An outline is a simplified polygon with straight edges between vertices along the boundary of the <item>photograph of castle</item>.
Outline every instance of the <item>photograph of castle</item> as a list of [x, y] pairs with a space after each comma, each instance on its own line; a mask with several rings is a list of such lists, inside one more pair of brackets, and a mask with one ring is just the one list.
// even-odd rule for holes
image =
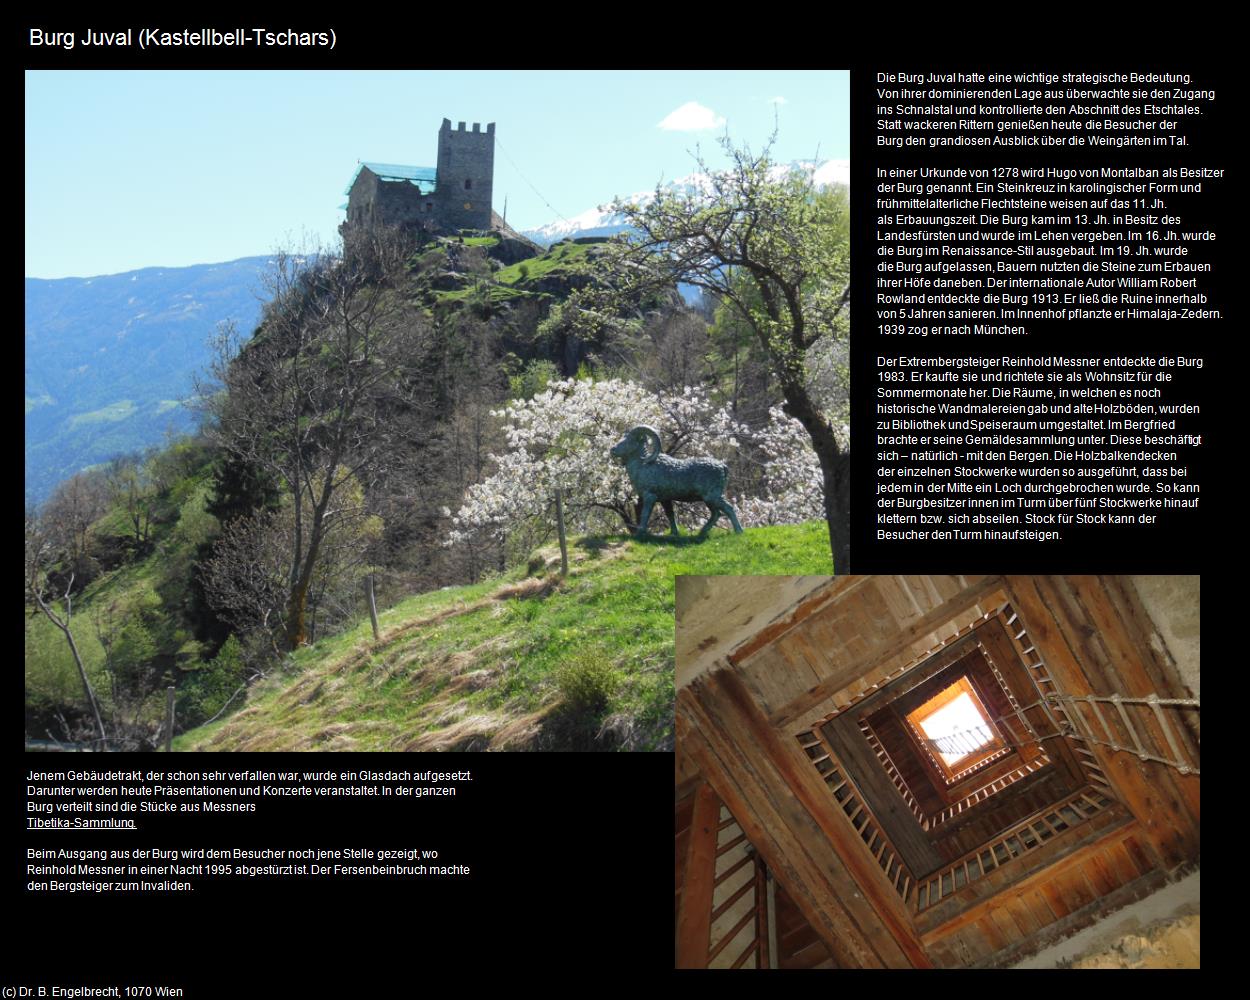
[[26, 74], [26, 303], [25, 746], [30, 752], [457, 750], [672, 751], [674, 744], [673, 590], [681, 574], [825, 573], [849, 567], [849, 89], [845, 71], [294, 72], [33, 71]]

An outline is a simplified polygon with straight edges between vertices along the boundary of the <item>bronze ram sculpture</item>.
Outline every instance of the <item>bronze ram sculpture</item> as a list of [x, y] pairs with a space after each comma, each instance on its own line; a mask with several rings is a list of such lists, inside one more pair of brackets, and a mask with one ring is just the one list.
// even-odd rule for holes
[[710, 458], [676, 459], [662, 453], [659, 433], [653, 428], [643, 424], [630, 429], [611, 450], [610, 455], [624, 463], [627, 473], [642, 502], [636, 537], [650, 537], [647, 527], [654, 504], [660, 502], [669, 519], [671, 534], [678, 535], [678, 530], [673, 505], [675, 501], [704, 502], [712, 514], [700, 531], [700, 536], [706, 535], [715, 524], [722, 513], [729, 517], [735, 532], [742, 533], [742, 528], [732, 507], [723, 497], [728, 473], [727, 467], [723, 462]]

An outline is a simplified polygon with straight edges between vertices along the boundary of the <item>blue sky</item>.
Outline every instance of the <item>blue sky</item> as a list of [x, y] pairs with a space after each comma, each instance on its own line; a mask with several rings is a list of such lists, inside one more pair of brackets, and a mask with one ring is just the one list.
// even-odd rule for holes
[[223, 261], [299, 244], [305, 234], [329, 242], [342, 215], [337, 209], [358, 160], [433, 166], [440, 120], [496, 122], [495, 206], [518, 229], [532, 228], [692, 172], [695, 145], [719, 163], [715, 139], [725, 131], [759, 148], [779, 118], [778, 161], [849, 159], [848, 74], [841, 71], [702, 71], [172, 72], [30, 72], [26, 73], [25, 180], [26, 276], [47, 278], [115, 273], [138, 268]]

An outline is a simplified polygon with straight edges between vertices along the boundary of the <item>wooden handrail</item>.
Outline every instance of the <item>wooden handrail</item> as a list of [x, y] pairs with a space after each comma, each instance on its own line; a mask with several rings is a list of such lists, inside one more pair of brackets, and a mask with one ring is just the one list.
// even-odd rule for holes
[[930, 821], [925, 817], [909, 787], [886, 749], [866, 719], [861, 719], [860, 729], [867, 739], [871, 748], [882, 763], [888, 775], [923, 829], [928, 830]]
[[[921, 880], [916, 893], [916, 912], [921, 912], [947, 896], [1013, 859], [1027, 854], [1063, 831], [1084, 822], [1113, 803], [1113, 799], [1095, 790], [1092, 794], [1084, 791], [1067, 800], [1044, 808], [934, 873]], [[1064, 810], [1070, 811], [1071, 817], [1065, 815]]]
[[[876, 818], [859, 788], [845, 771], [818, 729], [814, 729], [815, 740], [807, 742], [800, 735], [799, 744], [820, 774], [833, 796], [864, 844], [869, 857], [875, 862], [900, 898], [906, 903], [914, 881], [914, 876]], [[822, 771], [818, 765], [826, 761], [832, 765]]]
[[[957, 802], [952, 804], [931, 819], [930, 829], [944, 823], [968, 808], [989, 797], [986, 793], [990, 790], [997, 792], [1036, 771], [1050, 762], [1049, 757], [1044, 754], [1004, 775], [1000, 775], [979, 788], [969, 793]], [[1001, 788], [993, 787], [1002, 784]]]

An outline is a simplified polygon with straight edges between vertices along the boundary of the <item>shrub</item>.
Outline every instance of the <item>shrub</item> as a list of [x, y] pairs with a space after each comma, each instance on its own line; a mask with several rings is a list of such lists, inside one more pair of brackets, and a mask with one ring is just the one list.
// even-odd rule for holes
[[555, 673], [555, 680], [564, 707], [571, 714], [584, 717], [591, 716], [596, 718], [606, 709], [619, 682], [619, 677], [605, 654], [593, 649], [579, 652], [559, 666]]
[[[236, 636], [231, 635], [222, 646], [215, 658], [194, 671], [179, 692], [177, 729], [185, 729], [204, 722], [220, 712], [244, 681], [247, 671], [242, 645]], [[232, 708], [244, 704], [241, 696], [232, 703]]]

